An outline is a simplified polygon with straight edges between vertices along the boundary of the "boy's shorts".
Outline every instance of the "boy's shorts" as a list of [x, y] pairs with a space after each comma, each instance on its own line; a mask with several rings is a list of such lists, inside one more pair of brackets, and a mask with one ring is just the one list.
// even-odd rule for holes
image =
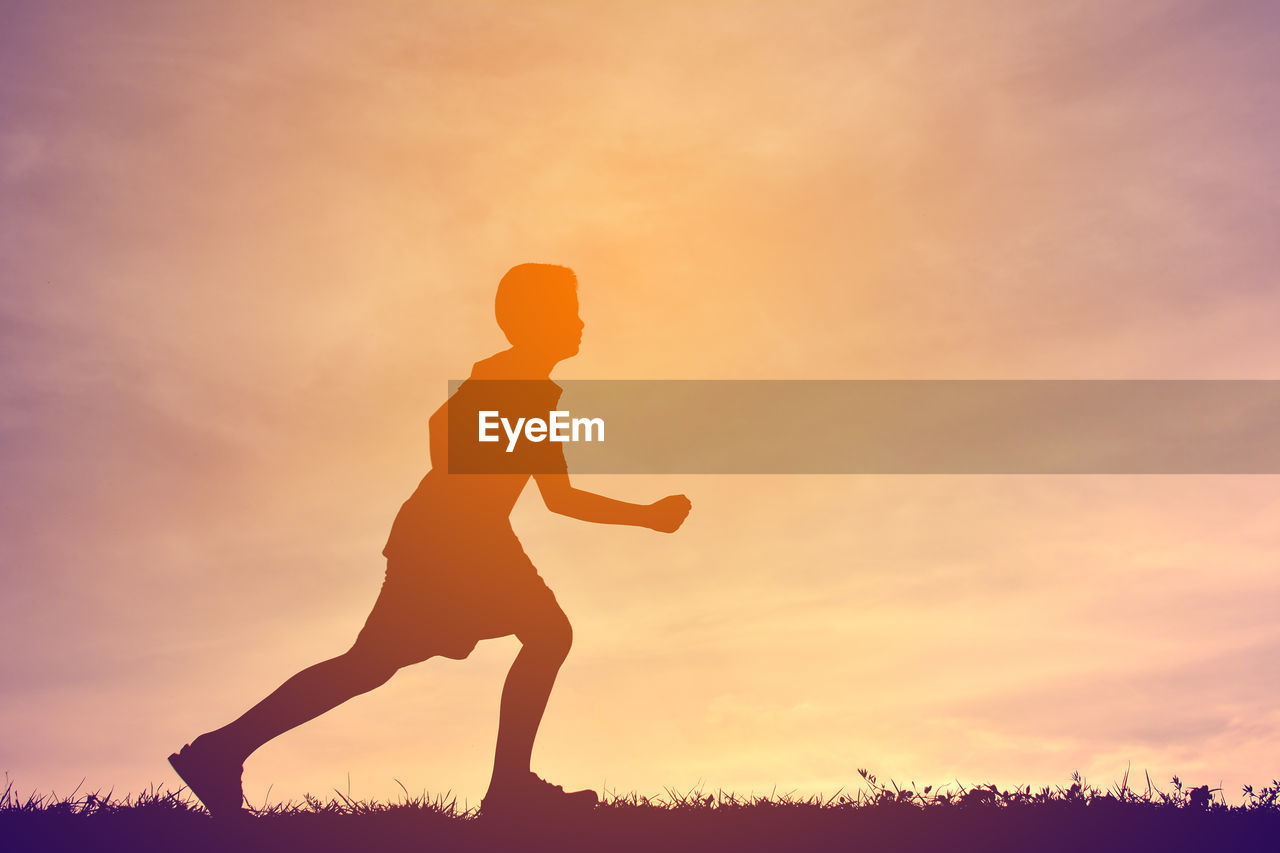
[[554, 595], [512, 535], [510, 542], [489, 542], [482, 553], [470, 552], [441, 553], [415, 560], [389, 559], [385, 578], [377, 600], [357, 638], [355, 647], [403, 667], [438, 655], [459, 660], [468, 657], [480, 640], [524, 633], [563, 616]]

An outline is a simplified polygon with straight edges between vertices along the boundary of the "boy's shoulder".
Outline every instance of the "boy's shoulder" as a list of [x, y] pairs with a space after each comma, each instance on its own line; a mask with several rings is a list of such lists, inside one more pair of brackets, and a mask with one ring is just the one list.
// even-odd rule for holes
[[504, 350], [474, 363], [469, 378], [480, 380], [509, 380], [516, 379], [516, 366], [511, 356], [511, 350]]
[[502, 381], [503, 385], [491, 386], [491, 391], [498, 394], [522, 397], [550, 398], [552, 402], [558, 399], [563, 389], [549, 378], [530, 379], [525, 376], [523, 366], [512, 356], [512, 350], [505, 350], [474, 363], [468, 381], [489, 383]]

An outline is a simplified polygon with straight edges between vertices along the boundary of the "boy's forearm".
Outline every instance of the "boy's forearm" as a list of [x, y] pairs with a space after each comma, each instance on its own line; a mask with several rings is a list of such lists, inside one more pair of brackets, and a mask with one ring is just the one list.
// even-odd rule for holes
[[648, 526], [648, 515], [649, 505], [631, 503], [610, 498], [594, 493], [574, 488], [553, 510], [559, 514], [585, 521], [596, 523], [641, 526]]

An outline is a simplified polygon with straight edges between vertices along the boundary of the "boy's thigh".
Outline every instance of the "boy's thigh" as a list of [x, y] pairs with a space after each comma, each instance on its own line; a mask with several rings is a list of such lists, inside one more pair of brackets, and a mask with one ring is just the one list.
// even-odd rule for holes
[[480, 640], [515, 635], [523, 642], [568, 644], [571, 639], [571, 627], [553, 592], [531, 566], [529, 571], [505, 577], [492, 578], [462, 587], [407, 581], [401, 577], [385, 582], [352, 650], [398, 667], [420, 662], [434, 656], [465, 659]]
[[383, 584], [376, 601], [351, 650], [363, 657], [400, 667], [424, 661], [436, 655], [460, 659], [467, 657], [477, 642], [458, 621], [455, 614], [440, 606], [439, 598], [413, 584], [387, 581]]
[[518, 583], [505, 584], [499, 593], [488, 599], [486, 611], [480, 619], [484, 627], [482, 639], [487, 639], [514, 635], [524, 643], [546, 639], [557, 639], [571, 634], [570, 624], [553, 592], [536, 573], [530, 578], [524, 578]]

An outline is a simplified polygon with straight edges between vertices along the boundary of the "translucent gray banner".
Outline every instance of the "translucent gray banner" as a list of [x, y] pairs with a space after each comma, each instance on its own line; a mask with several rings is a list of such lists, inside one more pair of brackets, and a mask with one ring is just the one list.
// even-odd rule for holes
[[[564, 380], [558, 405], [562, 449], [570, 473], [804, 474], [1280, 474], [1280, 381], [1089, 380], [755, 381], [709, 380]], [[520, 447], [531, 447], [539, 433], [511, 432], [515, 417], [503, 428], [491, 413], [482, 456], [455, 455], [450, 441], [450, 471], [458, 473], [509, 471]], [[468, 441], [481, 433], [478, 412], [450, 414], [450, 434]], [[572, 420], [603, 422], [603, 441], [583, 431], [571, 441]], [[554, 468], [557, 457], [540, 452], [528, 456], [531, 474]]]

